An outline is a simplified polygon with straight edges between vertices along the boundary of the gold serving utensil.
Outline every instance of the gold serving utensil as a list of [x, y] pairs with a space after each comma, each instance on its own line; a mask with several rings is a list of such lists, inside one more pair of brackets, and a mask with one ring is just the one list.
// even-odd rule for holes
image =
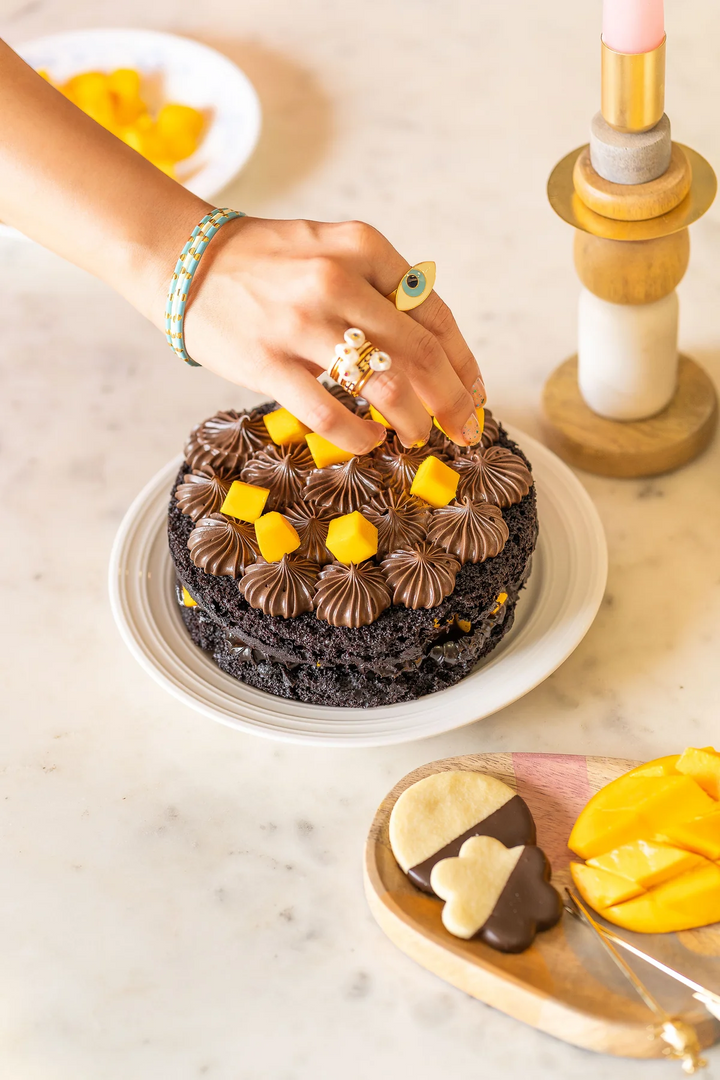
[[[672, 1017], [657, 1000], [616, 949], [613, 940], [668, 974], [678, 977], [678, 973], [643, 953], [597, 923], [580, 899], [570, 890], [566, 888], [565, 909], [592, 929], [605, 950], [656, 1018], [655, 1035], [667, 1043], [662, 1054], [671, 1059], [680, 1060], [683, 1071], [686, 1075], [692, 1075], [708, 1063], [701, 1057], [699, 1041], [694, 1027], [679, 1019]], [[707, 1006], [707, 999], [713, 1003], [712, 1014], [718, 1008], [717, 995], [682, 976], [678, 980], [695, 989], [693, 996]]]

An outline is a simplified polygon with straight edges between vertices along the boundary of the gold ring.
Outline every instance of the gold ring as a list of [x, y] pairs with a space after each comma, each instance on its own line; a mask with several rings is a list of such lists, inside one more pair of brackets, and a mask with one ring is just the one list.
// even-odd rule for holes
[[430, 261], [417, 264], [406, 271], [397, 288], [386, 298], [395, 304], [398, 310], [407, 312], [416, 308], [422, 304], [430, 294], [434, 286], [436, 278], [436, 266], [435, 262]]
[[330, 376], [354, 397], [359, 396], [364, 387], [375, 372], [388, 370], [392, 365], [391, 357], [366, 339], [364, 333], [357, 328], [350, 328], [345, 332], [344, 341], [335, 347], [335, 358], [329, 370]]

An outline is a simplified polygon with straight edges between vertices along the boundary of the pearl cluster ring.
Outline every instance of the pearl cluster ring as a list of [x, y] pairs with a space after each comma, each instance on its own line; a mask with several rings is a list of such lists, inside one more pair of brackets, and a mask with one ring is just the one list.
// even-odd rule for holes
[[358, 328], [349, 328], [344, 335], [344, 341], [336, 345], [334, 359], [328, 374], [353, 396], [358, 396], [365, 385], [375, 372], [389, 370], [392, 365], [391, 357], [386, 353], [376, 348], [371, 342], [367, 341], [363, 331]]

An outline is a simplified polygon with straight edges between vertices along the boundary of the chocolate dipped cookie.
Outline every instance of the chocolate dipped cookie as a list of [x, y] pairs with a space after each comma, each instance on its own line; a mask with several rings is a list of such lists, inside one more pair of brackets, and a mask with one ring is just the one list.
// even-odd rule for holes
[[[496, 647], [513, 624], [516, 602], [530, 571], [537, 534], [535, 493], [529, 462], [487, 409], [483, 441], [474, 448], [457, 447], [436, 429], [427, 447], [405, 449], [393, 433], [370, 455], [355, 458], [309, 431], [286, 411], [270, 404], [247, 412], [223, 410], [194, 428], [186, 444], [184, 461], [171, 492], [168, 520], [169, 547], [176, 568], [178, 605], [190, 637], [230, 676], [274, 695], [322, 705], [368, 707], [408, 701], [456, 684]], [[345, 405], [364, 412], [368, 403], [343, 399]]]
[[393, 808], [389, 824], [390, 843], [397, 862], [415, 885], [425, 892], [434, 893], [430, 878], [435, 865], [445, 859], [457, 856], [466, 841], [474, 836], [490, 836], [508, 848], [536, 843], [535, 824], [526, 802], [507, 785], [493, 776], [473, 771], [443, 771], [428, 776], [414, 784], [401, 794]]
[[540, 848], [533, 846], [517, 846], [509, 849], [491, 836], [473, 836], [463, 844], [457, 857], [443, 859], [434, 866], [431, 875], [432, 890], [445, 902], [442, 913], [443, 924], [452, 935], [465, 939], [478, 938], [494, 948], [504, 952], [521, 952], [530, 946], [537, 932], [549, 929], [559, 921], [562, 913], [562, 903], [559, 895], [550, 883], [550, 864]]

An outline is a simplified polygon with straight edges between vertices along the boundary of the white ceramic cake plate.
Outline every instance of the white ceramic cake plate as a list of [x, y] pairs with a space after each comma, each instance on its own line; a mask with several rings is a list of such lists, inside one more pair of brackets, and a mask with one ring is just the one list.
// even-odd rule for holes
[[[92, 69], [108, 72], [121, 67], [132, 67], [140, 72], [150, 93], [149, 104], [156, 105], [165, 100], [193, 106], [208, 116], [207, 129], [196, 154], [176, 166], [179, 181], [199, 197], [210, 201], [226, 187], [251, 156], [258, 140], [261, 126], [261, 110], [257, 93], [246, 75], [227, 57], [200, 42], [173, 34], [142, 29], [103, 28], [68, 31], [28, 41], [14, 47], [20, 56], [36, 70], [46, 70], [54, 82], [63, 82], [75, 75]], [[20, 237], [20, 232], [0, 223], [0, 235]]]
[[124, 641], [143, 668], [172, 695], [206, 716], [242, 731], [281, 741], [329, 746], [379, 746], [426, 738], [483, 719], [515, 701], [543, 681], [571, 654], [591, 626], [603, 597], [607, 574], [607, 551], [603, 529], [594, 505], [576, 477], [551, 451], [519, 430], [508, 428], [531, 459], [537, 489], [540, 532], [531, 577], [518, 602], [513, 629], [485, 662], [456, 686], [411, 702], [367, 709], [324, 707], [278, 698], [238, 682], [217, 668], [209, 655], [192, 643], [180, 616], [166, 534], [169, 493], [182, 458], [169, 462], [149, 483], [131, 505], [118, 531], [110, 559], [109, 584], [112, 611]]

